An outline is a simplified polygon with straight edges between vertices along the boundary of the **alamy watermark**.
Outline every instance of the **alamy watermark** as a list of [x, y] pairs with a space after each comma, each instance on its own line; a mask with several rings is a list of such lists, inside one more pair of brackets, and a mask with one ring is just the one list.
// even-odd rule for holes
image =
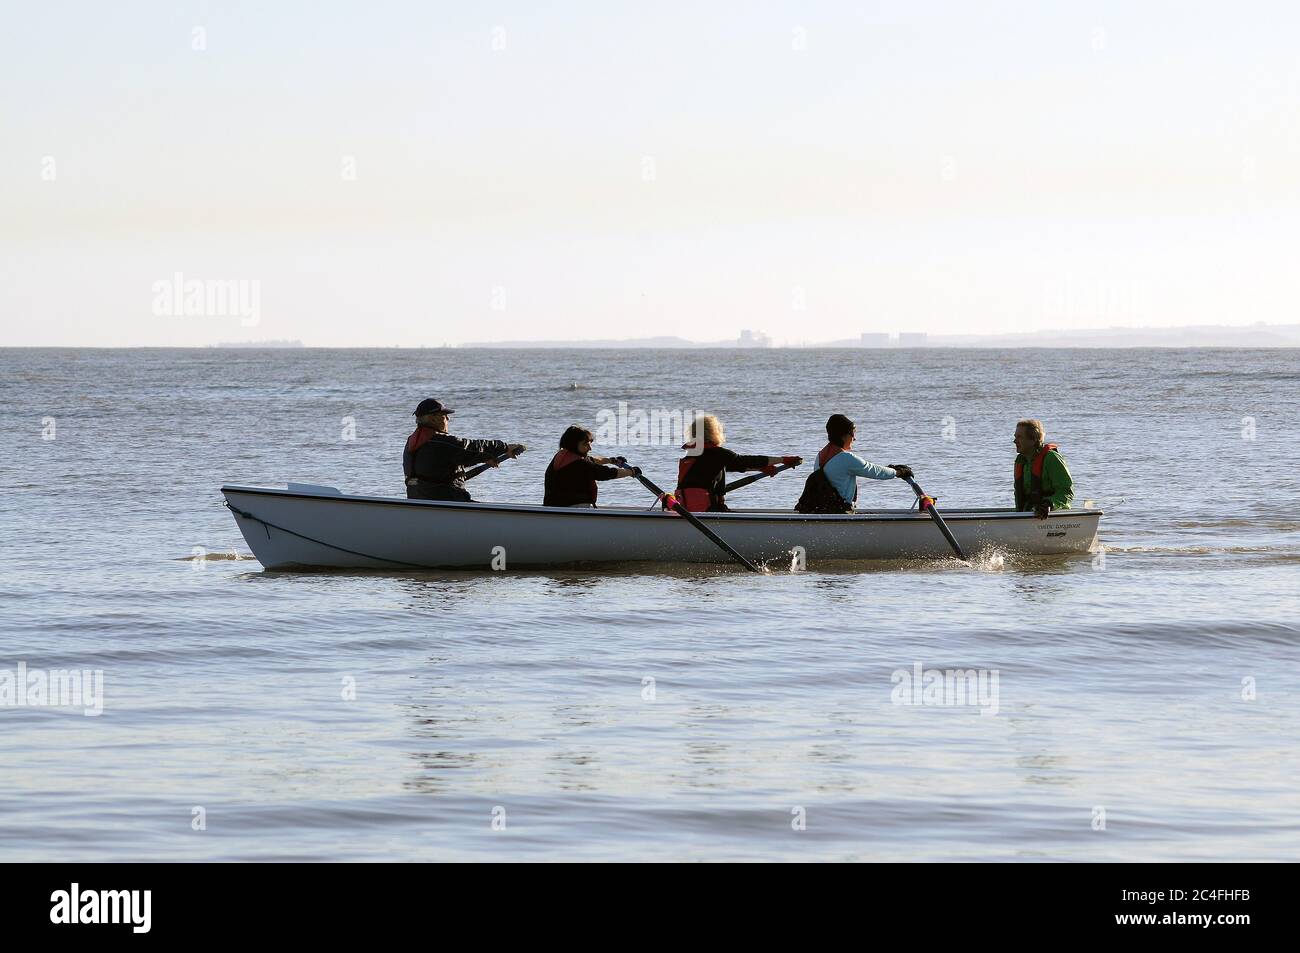
[[240, 279], [220, 280], [186, 279], [182, 272], [176, 272], [170, 280], [155, 281], [152, 286], [153, 298], [152, 311], [157, 316], [239, 317], [242, 326], [249, 327], [260, 324], [261, 280]]
[[19, 661], [15, 669], [0, 669], [0, 708], [20, 707], [80, 708], [85, 716], [92, 717], [103, 713], [103, 670], [46, 669], [29, 669], [24, 661]]
[[1083, 319], [1108, 321], [1149, 318], [1151, 311], [1151, 288], [1146, 280], [1108, 279], [1067, 274], [1044, 284], [1044, 311], [1054, 319]]
[[103, 890], [83, 889], [78, 882], [72, 882], [68, 890], [57, 890], [50, 894], [51, 909], [48, 918], [54, 925], [101, 924], [116, 924], [129, 925], [133, 933], [140, 934], [151, 932], [151, 890]]
[[976, 706], [980, 708], [980, 715], [995, 716], [999, 709], [999, 669], [924, 669], [922, 663], [917, 660], [910, 669], [896, 669], [890, 677], [894, 687], [891, 693], [891, 702], [896, 705], [945, 707]]
[[[701, 411], [674, 409], [652, 409], [630, 408], [627, 401], [619, 401], [616, 411], [605, 407], [598, 411], [594, 437], [597, 444], [627, 446], [678, 446], [689, 440], [687, 436], [696, 420], [704, 415]], [[692, 441], [686, 448], [687, 456], [698, 456], [705, 448], [703, 441]]]

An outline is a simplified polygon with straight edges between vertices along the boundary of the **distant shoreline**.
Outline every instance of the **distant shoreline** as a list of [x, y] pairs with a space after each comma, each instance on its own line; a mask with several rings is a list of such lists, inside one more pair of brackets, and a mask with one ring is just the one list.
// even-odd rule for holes
[[859, 339], [773, 345], [762, 332], [730, 341], [698, 342], [675, 337], [636, 338], [577, 341], [479, 341], [453, 345], [307, 345], [295, 338], [213, 343], [209, 345], [0, 345], [0, 350], [67, 348], [71, 350], [162, 350], [185, 351], [222, 350], [256, 351], [303, 350], [368, 351], [450, 351], [454, 350], [535, 351], [864, 351], [1119, 350], [1283, 350], [1300, 346], [1300, 324], [1256, 324], [1248, 325], [1182, 325], [1171, 328], [1101, 328], [1003, 334], [907, 334], [905, 343], [884, 333], [868, 333]]
[[212, 348], [225, 349], [296, 349], [305, 347], [301, 340], [289, 340], [250, 341], [242, 342], [222, 342], [207, 346]]
[[1187, 348], [1192, 347], [1237, 348], [1267, 347], [1278, 348], [1300, 347], [1300, 325], [1271, 325], [1258, 323], [1245, 326], [1199, 325], [1162, 328], [1101, 328], [1076, 330], [1056, 330], [978, 335], [908, 333], [892, 336], [883, 332], [866, 332], [861, 337], [822, 342], [776, 345], [756, 345], [747, 341], [695, 342], [673, 337], [608, 340], [567, 341], [558, 340], [475, 342], [458, 345], [459, 348], [544, 349], [622, 349], [643, 348], [666, 349], [806, 350], [819, 349], [904, 350], [939, 348], [986, 349], [1037, 348]]
[[945, 335], [905, 334], [901, 340], [882, 333], [865, 333], [861, 339], [845, 339], [821, 342], [774, 344], [763, 334], [730, 341], [697, 342], [671, 336], [625, 339], [505, 341], [423, 345], [309, 345], [294, 339], [187, 345], [0, 345], [0, 349], [63, 348], [71, 349], [268, 350], [574, 350], [741, 351], [749, 352], [837, 350], [890, 351], [944, 350], [1145, 350], [1212, 349], [1216, 350], [1287, 349], [1300, 347], [1300, 324], [1277, 325], [1257, 324], [1242, 326], [1204, 325], [1161, 328], [1121, 328], [1062, 330], [982, 335]]
[[851, 351], [895, 353], [1017, 350], [1022, 351], [1068, 350], [1081, 351], [1219, 351], [1290, 350], [1300, 348], [1300, 342], [1287, 343], [1188, 344], [1122, 344], [1118, 343], [1005, 345], [989, 344], [932, 344], [924, 346], [882, 347], [838, 345], [775, 346], [764, 348], [706, 345], [672, 347], [593, 345], [589, 344], [553, 345], [483, 344], [448, 346], [401, 345], [395, 346], [369, 345], [326, 345], [217, 347], [212, 345], [0, 345], [0, 351], [62, 350], [74, 351], [101, 350], [126, 351], [482, 351], [568, 351], [725, 352], [765, 353], [784, 352]]

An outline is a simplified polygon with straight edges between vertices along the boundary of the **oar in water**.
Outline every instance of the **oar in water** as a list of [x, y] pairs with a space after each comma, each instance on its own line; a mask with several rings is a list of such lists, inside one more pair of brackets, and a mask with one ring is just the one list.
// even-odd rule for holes
[[961, 547], [947, 526], [937, 509], [932, 498], [925, 494], [912, 477], [905, 477], [917, 496], [921, 509], [927, 511], [957, 555], [961, 560], [969, 562]]
[[724, 488], [724, 495], [733, 491], [749, 485], [762, 479], [773, 476], [785, 470], [791, 469], [797, 465], [791, 464], [783, 464], [775, 467], [775, 470], [770, 474], [762, 471], [744, 478], [740, 479], [728, 484]]
[[464, 475], [463, 480], [469, 480], [491, 468], [496, 464], [500, 464], [506, 460], [523, 453], [527, 448], [518, 444], [513, 454], [507, 453], [499, 455], [494, 458], [494, 463], [484, 463], [467, 470]]
[[[707, 527], [674, 496], [666, 493], [638, 471], [635, 475], [639, 482], [660, 499], [666, 502], [672, 509], [689, 522], [716, 545], [752, 572], [761, 573], [760, 569]], [[621, 467], [631, 468], [625, 458], [615, 458]]]

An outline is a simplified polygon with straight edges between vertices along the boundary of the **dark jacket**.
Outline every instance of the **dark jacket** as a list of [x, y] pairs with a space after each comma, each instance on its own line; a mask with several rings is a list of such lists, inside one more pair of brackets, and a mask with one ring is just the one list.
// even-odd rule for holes
[[418, 478], [420, 486], [432, 484], [428, 489], [446, 488], [454, 491], [448, 496], [423, 496], [419, 498], [460, 498], [469, 499], [464, 487], [464, 465], [484, 462], [507, 452], [507, 444], [499, 440], [468, 440], [420, 426], [408, 439], [403, 455], [404, 473], [408, 480], [412, 477]]
[[677, 495], [681, 502], [692, 512], [705, 511], [726, 511], [724, 492], [726, 471], [737, 472], [759, 470], [768, 465], [768, 456], [740, 455], [725, 447], [707, 444], [704, 450], [696, 456], [687, 456], [680, 460]]
[[564, 449], [556, 454], [545, 471], [543, 504], [549, 506], [572, 506], [596, 503], [598, 482], [617, 478], [617, 468], [597, 464], [588, 457], [578, 455]]

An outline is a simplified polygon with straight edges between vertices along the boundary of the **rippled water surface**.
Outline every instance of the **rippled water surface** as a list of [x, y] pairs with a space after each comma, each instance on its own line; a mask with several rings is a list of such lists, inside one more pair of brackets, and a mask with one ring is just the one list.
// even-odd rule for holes
[[[0, 350], [5, 460], [0, 472], [0, 671], [103, 670], [102, 715], [41, 706], [0, 706], [0, 859], [901, 859], [1256, 860], [1300, 857], [1300, 596], [1300, 353], [1287, 351], [260, 351]], [[1043, 417], [1073, 470], [1080, 497], [1103, 505], [1102, 554], [1073, 558], [817, 566], [756, 577], [721, 566], [478, 573], [266, 573], [251, 557], [217, 491], [222, 483], [326, 482], [356, 493], [401, 494], [400, 450], [416, 400], [433, 394], [457, 407], [457, 433], [525, 442], [537, 451], [474, 482], [478, 498], [540, 502], [542, 471], [562, 428], [619, 408], [699, 408], [720, 414], [738, 451], [812, 455], [832, 410], [859, 421], [859, 452], [879, 462], [907, 461], [943, 506], [998, 505], [1009, 501], [1012, 425], [1021, 414]], [[997, 671], [996, 708], [894, 704], [895, 671], [922, 668]], [[744, 489], [745, 505], [792, 505], [804, 470]], [[674, 446], [623, 448], [663, 484], [672, 484]], [[864, 505], [908, 505], [905, 486], [864, 484]], [[602, 485], [602, 502], [651, 503], [633, 480]]]

